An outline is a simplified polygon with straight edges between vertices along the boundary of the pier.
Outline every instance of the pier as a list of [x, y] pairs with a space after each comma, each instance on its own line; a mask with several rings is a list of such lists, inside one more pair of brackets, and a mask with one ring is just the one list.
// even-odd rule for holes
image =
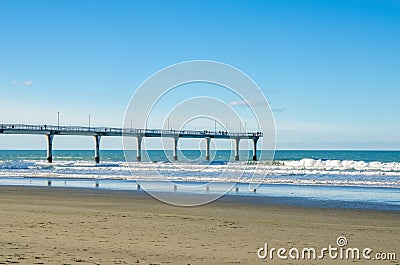
[[64, 126], [42, 125], [8, 124], [0, 124], [0, 134], [15, 134], [38, 135], [44, 135], [47, 140], [47, 161], [52, 164], [53, 158], [53, 141], [55, 136], [69, 135], [82, 136], [89, 136], [94, 137], [95, 147], [95, 152], [94, 159], [96, 163], [100, 163], [100, 146], [101, 138], [107, 136], [132, 137], [136, 137], [137, 143], [137, 161], [141, 161], [142, 145], [142, 139], [145, 137], [167, 137], [172, 139], [174, 144], [173, 153], [173, 160], [178, 161], [178, 141], [182, 138], [188, 138], [205, 139], [206, 143], [206, 160], [210, 160], [210, 143], [212, 139], [222, 139], [233, 140], [235, 144], [235, 160], [239, 160], [240, 140], [253, 140], [253, 160], [257, 161], [257, 141], [264, 135], [260, 132], [247, 132], [243, 133], [239, 132], [214, 131], [204, 130], [200, 131], [194, 130], [182, 130], [144, 129], [121, 128], [101, 127]]

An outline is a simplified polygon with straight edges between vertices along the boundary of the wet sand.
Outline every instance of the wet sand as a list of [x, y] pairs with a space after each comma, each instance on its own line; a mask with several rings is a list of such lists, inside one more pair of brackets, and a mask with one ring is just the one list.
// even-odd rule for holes
[[[257, 198], [241, 199], [233, 196], [204, 206], [185, 208], [171, 206], [160, 202], [141, 192], [129, 192], [88, 189], [79, 189], [16, 187], [1, 186], [0, 191], [0, 264], [208, 264], [399, 264], [400, 248], [400, 213], [365, 210], [306, 208], [283, 205], [273, 205], [266, 203], [255, 203]], [[376, 251], [397, 253], [397, 261], [349, 260], [334, 260], [326, 257], [322, 260], [280, 260], [275, 255], [273, 260], [260, 260], [257, 256], [257, 250], [266, 243], [271, 247], [298, 248], [313, 247], [319, 249], [330, 245], [336, 246], [336, 239], [343, 234], [348, 239], [348, 247], [370, 248]]]

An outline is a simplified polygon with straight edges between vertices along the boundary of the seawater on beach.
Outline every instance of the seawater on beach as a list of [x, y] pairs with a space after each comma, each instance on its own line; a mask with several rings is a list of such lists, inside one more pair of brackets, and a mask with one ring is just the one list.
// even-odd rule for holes
[[[186, 159], [175, 163], [168, 162], [168, 158], [163, 151], [148, 151], [153, 162], [135, 163], [134, 167], [130, 168], [121, 151], [102, 151], [102, 163], [96, 165], [93, 160], [93, 151], [55, 151], [55, 161], [51, 164], [44, 161], [43, 151], [0, 151], [0, 185], [47, 186], [50, 180], [52, 187], [66, 187], [95, 188], [115, 190], [137, 190], [136, 180], [149, 182], [156, 190], [168, 192], [184, 192], [180, 189], [172, 190], [165, 183], [166, 179], [182, 186], [189, 185], [198, 185], [199, 189], [194, 193], [225, 193], [227, 185], [233, 186], [227, 194], [234, 196], [249, 196], [255, 198], [267, 197], [278, 198], [285, 203], [294, 204], [299, 201], [303, 204], [311, 206], [321, 204], [331, 207], [365, 208], [398, 210], [400, 206], [400, 152], [392, 151], [277, 151], [276, 160], [271, 164], [264, 161], [254, 162], [242, 161], [229, 163], [230, 151], [219, 151], [211, 164], [189, 161], [198, 157], [200, 151], [186, 151]], [[240, 179], [229, 179], [229, 171], [234, 173], [244, 168], [248, 169]], [[249, 188], [249, 183], [261, 184], [255, 191]], [[214, 184], [211, 188], [206, 189], [209, 182]], [[228, 171], [222, 176], [221, 171]]]

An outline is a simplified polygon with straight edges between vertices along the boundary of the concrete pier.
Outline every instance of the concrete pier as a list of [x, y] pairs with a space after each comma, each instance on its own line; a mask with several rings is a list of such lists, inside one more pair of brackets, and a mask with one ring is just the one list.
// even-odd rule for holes
[[95, 162], [98, 163], [100, 162], [100, 144], [101, 136], [97, 135], [94, 136], [95, 142]]
[[211, 138], [209, 137], [207, 137], [205, 138], [206, 142], [206, 160], [209, 161], [210, 161], [210, 144]]
[[235, 160], [238, 161], [239, 161], [239, 150], [240, 142], [240, 138], [236, 138], [235, 141]]
[[257, 161], [257, 144], [258, 138], [254, 138], [253, 141], [253, 161]]
[[141, 151], [142, 145], [141, 147], [142, 141], [142, 137], [140, 136], [138, 136], [136, 137], [137, 141], [137, 157], [136, 157], [139, 162], [141, 161]]
[[52, 147], [54, 135], [52, 134], [48, 134], [46, 135], [47, 141], [47, 161], [48, 163], [52, 163], [53, 159], [52, 150], [53, 148]]
[[178, 142], [179, 138], [178, 137], [174, 137], [173, 139], [174, 143], [173, 156], [174, 161], [178, 161], [177, 150]]

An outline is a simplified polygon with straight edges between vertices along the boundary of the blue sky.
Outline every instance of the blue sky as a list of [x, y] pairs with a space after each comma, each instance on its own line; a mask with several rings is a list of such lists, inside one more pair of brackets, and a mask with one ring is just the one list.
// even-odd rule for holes
[[[93, 126], [121, 126], [129, 99], [144, 80], [160, 69], [179, 62], [198, 59], [221, 61], [239, 68], [250, 76], [262, 89], [274, 110], [277, 132], [277, 148], [282, 149], [400, 149], [400, 73], [400, 2], [385, 0], [360, 0], [304, 1], [298, 0], [250, 1], [39, 1], [1, 0], [0, 5], [0, 123], [15, 123], [56, 124], [59, 110], [62, 124], [86, 124], [90, 113]], [[0, 149], [29, 148], [44, 148], [45, 139], [29, 136], [0, 136]], [[61, 137], [55, 141], [55, 148], [92, 148], [92, 139]], [[102, 142], [104, 148], [121, 148], [120, 139], [107, 139]]]

